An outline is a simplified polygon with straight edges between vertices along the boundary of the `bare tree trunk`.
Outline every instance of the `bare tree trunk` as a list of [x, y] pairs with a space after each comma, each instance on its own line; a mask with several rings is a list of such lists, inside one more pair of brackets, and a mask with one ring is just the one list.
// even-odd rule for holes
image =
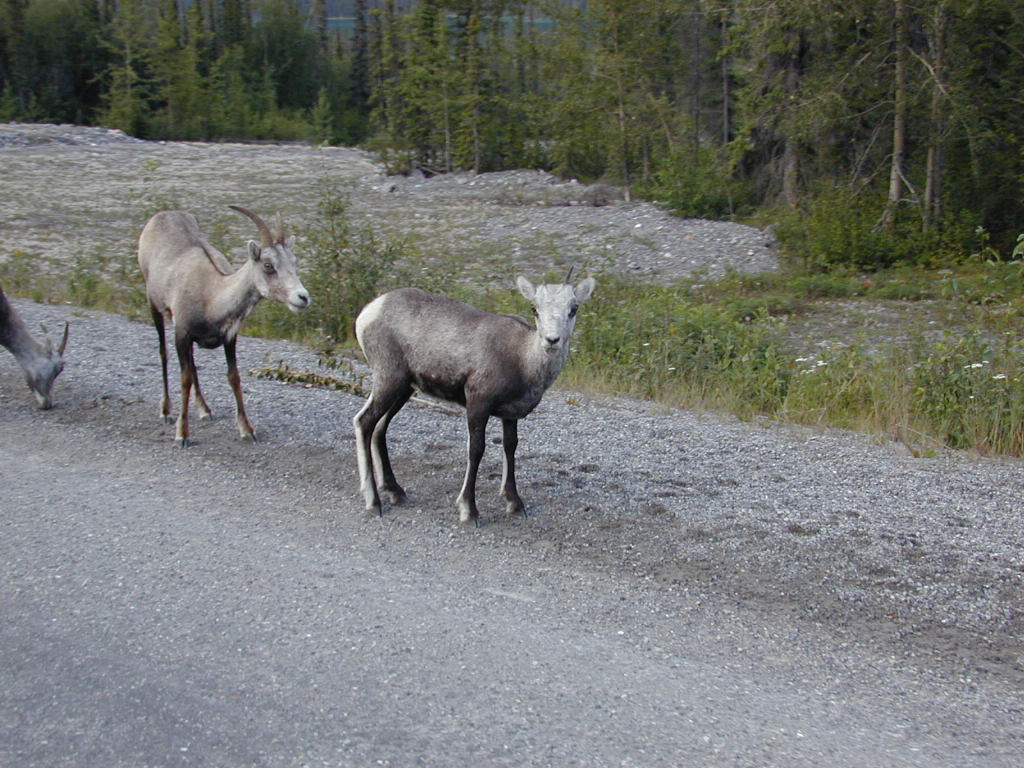
[[934, 20], [929, 36], [929, 46], [931, 54], [932, 80], [932, 94], [930, 112], [930, 132], [926, 163], [926, 181], [922, 216], [924, 230], [927, 231], [941, 226], [943, 201], [942, 194], [944, 153], [943, 148], [946, 130], [945, 115], [945, 104], [946, 100], [945, 87], [944, 58], [948, 20], [947, 3], [942, 1], [935, 10]]
[[629, 159], [628, 131], [624, 101], [620, 91], [620, 96], [617, 115], [619, 126], [622, 157], [622, 170], [624, 189], [624, 197], [627, 202], [632, 201], [632, 177]]
[[702, 32], [700, 0], [696, 0], [692, 14], [692, 22], [688, 25], [690, 34], [689, 47], [691, 51], [690, 64], [690, 108], [692, 128], [692, 138], [693, 162], [695, 166], [699, 164], [702, 122], [701, 117], [701, 99], [703, 86], [702, 77]]
[[[730, 101], [731, 97], [729, 83], [729, 77], [730, 61], [727, 53], [721, 56], [722, 107], [722, 132], [721, 137], [723, 147], [729, 143], [731, 136], [731, 124]], [[727, 17], [724, 12], [721, 17], [721, 37], [723, 49], [727, 34]]]
[[[797, 140], [787, 132], [784, 142], [782, 165], [782, 196], [784, 203], [788, 206], [796, 206], [799, 201], [799, 182], [800, 160]], [[801, 88], [803, 47], [804, 43], [802, 34], [798, 34], [793, 42], [787, 58], [785, 78], [785, 92], [790, 98], [795, 98]]]
[[902, 196], [904, 172], [903, 166], [906, 141], [906, 117], [908, 101], [907, 86], [907, 32], [906, 9], [904, 0], [895, 0], [894, 6], [895, 18], [895, 55], [893, 137], [889, 190], [885, 207], [880, 224], [882, 228], [890, 231], [894, 230], [896, 209]]

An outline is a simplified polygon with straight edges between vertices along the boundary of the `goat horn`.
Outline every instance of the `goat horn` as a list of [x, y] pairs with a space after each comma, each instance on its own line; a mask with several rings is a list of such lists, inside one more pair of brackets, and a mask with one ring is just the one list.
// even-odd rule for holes
[[282, 216], [279, 211], [276, 214], [276, 218], [275, 222], [277, 231], [276, 242], [279, 244], [284, 244], [286, 237], [286, 231]]
[[258, 216], [252, 212], [240, 206], [232, 204], [228, 206], [253, 220], [260, 232], [261, 238], [261, 246], [268, 247], [274, 244], [274, 239], [270, 229], [266, 223]]
[[60, 343], [57, 350], [58, 355], [64, 356], [63, 355], [67, 344], [69, 332], [69, 325], [66, 321], [64, 332]]
[[571, 265], [564, 281], [565, 284], [569, 284], [575, 267], [575, 264]]

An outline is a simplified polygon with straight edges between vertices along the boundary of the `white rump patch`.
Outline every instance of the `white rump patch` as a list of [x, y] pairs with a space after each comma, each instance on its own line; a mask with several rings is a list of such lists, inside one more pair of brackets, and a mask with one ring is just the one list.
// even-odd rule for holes
[[359, 314], [356, 321], [355, 329], [357, 340], [361, 347], [363, 346], [363, 333], [365, 328], [376, 320], [381, 315], [383, 304], [384, 296], [379, 296], [367, 305]]

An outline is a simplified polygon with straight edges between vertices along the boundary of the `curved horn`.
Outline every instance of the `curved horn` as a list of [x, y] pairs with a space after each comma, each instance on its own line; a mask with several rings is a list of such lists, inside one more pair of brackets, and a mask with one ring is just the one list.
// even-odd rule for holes
[[233, 204], [228, 206], [253, 220], [260, 232], [261, 238], [261, 246], [268, 247], [274, 244], [274, 239], [270, 229], [266, 223], [258, 216], [245, 208]]
[[64, 331], [62, 339], [58, 347], [57, 351], [58, 355], [63, 356], [66, 346], [68, 340], [69, 330], [69, 323], [66, 322]]
[[563, 282], [566, 284], [570, 283], [573, 271], [574, 271], [575, 265], [571, 265], [567, 274]]
[[279, 211], [276, 214], [276, 218], [275, 222], [277, 231], [276, 240], [276, 244], [284, 244], [286, 239], [286, 231], [282, 216]]

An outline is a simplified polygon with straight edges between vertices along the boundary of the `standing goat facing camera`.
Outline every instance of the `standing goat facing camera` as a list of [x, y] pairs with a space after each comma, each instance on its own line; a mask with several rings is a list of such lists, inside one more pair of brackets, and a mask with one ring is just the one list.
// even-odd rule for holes
[[536, 327], [517, 316], [487, 312], [461, 302], [414, 288], [398, 289], [376, 298], [361, 311], [356, 321], [356, 337], [375, 375], [370, 397], [353, 420], [361, 487], [367, 511], [381, 512], [381, 494], [391, 503], [403, 502], [406, 494], [394, 477], [386, 443], [386, 431], [391, 420], [412, 396], [414, 390], [465, 406], [468, 431], [468, 460], [464, 482], [456, 503], [461, 522], [478, 521], [475, 488], [478, 470], [484, 449], [486, 424], [492, 415], [502, 419], [504, 457], [502, 491], [508, 515], [526, 511], [516, 486], [514, 458], [518, 440], [518, 420], [531, 413], [564, 367], [579, 305], [590, 297], [596, 284], [592, 277], [570, 286], [571, 269], [565, 283], [534, 285], [522, 276], [517, 277], [518, 290], [533, 304]]
[[295, 237], [287, 235], [279, 213], [276, 220], [276, 233], [257, 215], [239, 206], [231, 205], [233, 209], [251, 219], [260, 231], [260, 242], [248, 241], [246, 263], [235, 271], [223, 254], [210, 245], [192, 214], [182, 211], [165, 211], [155, 214], [144, 227], [139, 239], [138, 260], [146, 282], [146, 293], [158, 337], [163, 379], [162, 415], [165, 422], [171, 422], [165, 337], [165, 319], [174, 322], [175, 344], [181, 371], [181, 410], [176, 424], [175, 443], [183, 448], [188, 444], [189, 430], [188, 410], [191, 391], [194, 387], [200, 418], [208, 418], [212, 414], [200, 390], [193, 353], [193, 343], [209, 350], [224, 345], [229, 379], [236, 402], [236, 422], [241, 438], [255, 441], [254, 431], [245, 411], [236, 359], [236, 339], [241, 324], [262, 297], [275, 298], [296, 313], [310, 305], [310, 298], [297, 273], [297, 262], [293, 252]]

